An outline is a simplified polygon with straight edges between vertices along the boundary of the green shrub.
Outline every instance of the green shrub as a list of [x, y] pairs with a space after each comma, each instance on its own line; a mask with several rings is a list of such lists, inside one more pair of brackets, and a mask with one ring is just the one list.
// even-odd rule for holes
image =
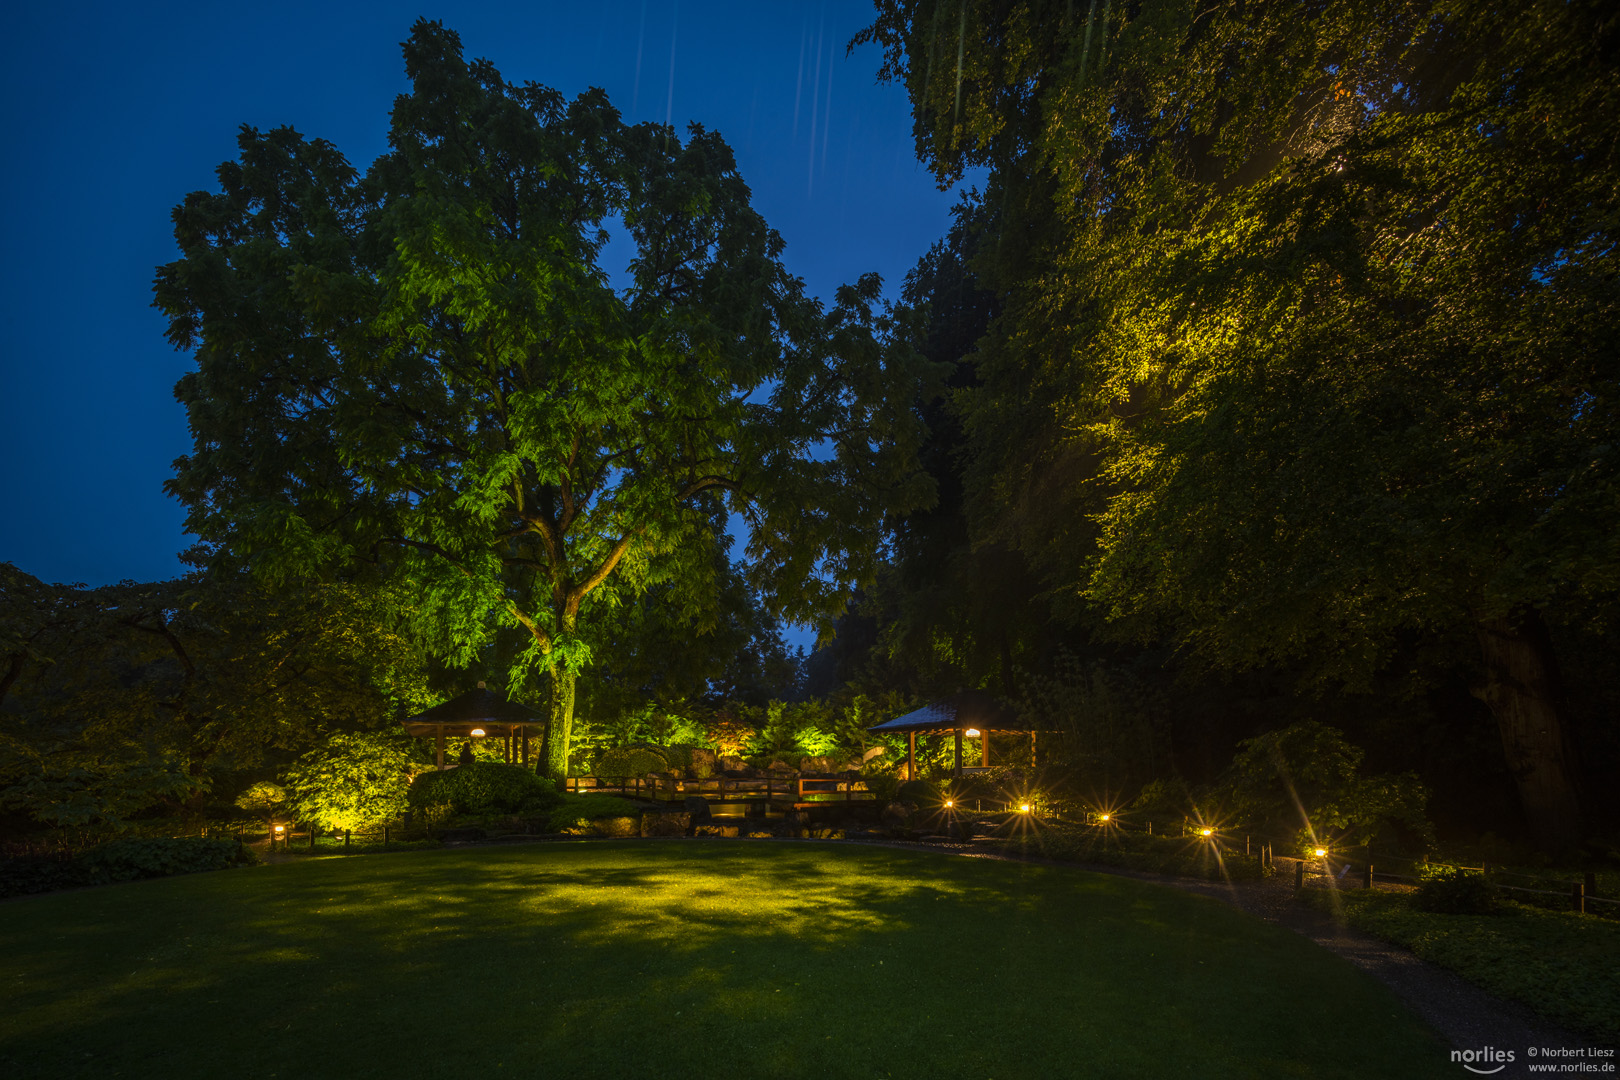
[[548, 830], [553, 832], [584, 831], [597, 819], [621, 818], [634, 818], [639, 820], [642, 810], [637, 803], [614, 796], [594, 794], [569, 798], [562, 805], [553, 809], [548, 819]]
[[563, 797], [552, 782], [541, 777], [527, 767], [487, 762], [475, 762], [455, 769], [425, 772], [411, 783], [408, 800], [413, 809], [434, 813], [445, 807], [455, 814], [477, 816], [508, 814], [534, 814], [547, 811], [558, 805]]
[[254, 854], [236, 840], [184, 837], [116, 840], [87, 852], [76, 861], [84, 865], [97, 882], [113, 882], [223, 869], [257, 862]]
[[893, 801], [910, 803], [920, 808], [936, 808], [945, 800], [938, 783], [925, 780], [911, 780], [897, 786], [894, 793]]
[[1482, 872], [1457, 867], [1420, 868], [1421, 883], [1414, 898], [1415, 905], [1421, 910], [1433, 913], [1464, 915], [1486, 915], [1498, 913], [1501, 909], [1501, 893]]
[[868, 790], [881, 805], [894, 801], [901, 784], [898, 772], [894, 770], [885, 771], [869, 767], [861, 774]]
[[647, 747], [624, 747], [605, 752], [596, 764], [596, 775], [604, 777], [642, 777], [652, 773], [665, 773], [671, 768], [671, 763], [666, 756]]
[[85, 866], [75, 861], [43, 857], [20, 857], [0, 860], [0, 898], [35, 894], [91, 885], [95, 883]]

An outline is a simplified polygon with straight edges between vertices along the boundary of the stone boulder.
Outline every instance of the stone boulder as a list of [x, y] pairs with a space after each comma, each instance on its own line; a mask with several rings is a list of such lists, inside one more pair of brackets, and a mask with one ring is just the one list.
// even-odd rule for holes
[[844, 772], [849, 768], [849, 763], [840, 757], [828, 756], [808, 756], [800, 759], [798, 768], [801, 774], [830, 775]]
[[736, 773], [748, 773], [753, 771], [744, 759], [736, 756], [727, 755], [719, 759], [720, 768], [728, 775]]

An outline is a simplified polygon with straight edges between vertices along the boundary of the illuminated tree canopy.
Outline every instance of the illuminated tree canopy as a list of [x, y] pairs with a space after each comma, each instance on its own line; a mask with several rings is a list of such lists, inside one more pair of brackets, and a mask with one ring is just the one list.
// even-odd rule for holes
[[[182, 258], [159, 269], [155, 290], [176, 347], [195, 350], [197, 368], [176, 386], [196, 440], [169, 487], [189, 508], [188, 527], [214, 546], [217, 559], [280, 582], [315, 574], [377, 573], [408, 586], [407, 614], [424, 643], [453, 664], [471, 665], [499, 631], [521, 632], [526, 643], [508, 685], [518, 690], [544, 675], [551, 705], [545, 768], [555, 776], [567, 769], [576, 675], [591, 659], [593, 620], [657, 587], [663, 605], [700, 628], [714, 615], [716, 552], [731, 513], [748, 521], [747, 572], [767, 604], [787, 617], [813, 618], [836, 608], [849, 585], [870, 575], [884, 515], [926, 502], [931, 486], [913, 465], [920, 428], [913, 409], [925, 367], [908, 344], [908, 324], [879, 305], [876, 278], [842, 289], [830, 311], [808, 296], [780, 262], [784, 244], [757, 213], [725, 142], [695, 125], [684, 142], [664, 125], [626, 126], [599, 90], [567, 102], [556, 90], [506, 83], [487, 61], [464, 61], [456, 34], [423, 20], [404, 47], [412, 91], [395, 102], [387, 152], [362, 174], [331, 145], [288, 129], [241, 131], [239, 159], [220, 166], [218, 193], [193, 192], [173, 214]], [[629, 287], [616, 291], [601, 261], [610, 231], [630, 242]]]
[[958, 402], [973, 444], [968, 497], [1050, 582], [1141, 639], [1169, 639], [1226, 668], [1308, 661], [1328, 680], [1362, 686], [1411, 634], [1458, 633], [1476, 640], [1478, 695], [1492, 710], [1532, 828], [1546, 844], [1569, 845], [1579, 834], [1579, 812], [1546, 624], [1611, 626], [1620, 575], [1616, 323], [1620, 308], [1620, 72], [1613, 60], [1620, 19], [1598, 3], [1188, 3], [1181, 0], [977, 3], [882, 1], [866, 38], [886, 47], [885, 74], [910, 90], [919, 152], [945, 182], [972, 165], [991, 168], [984, 204], [996, 230], [978, 267], [1005, 307], [976, 358], [981, 383]]

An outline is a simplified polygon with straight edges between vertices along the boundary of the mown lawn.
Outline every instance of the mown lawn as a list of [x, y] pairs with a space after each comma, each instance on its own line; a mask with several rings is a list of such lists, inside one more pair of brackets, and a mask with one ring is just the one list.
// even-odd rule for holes
[[1380, 986], [1309, 942], [1210, 900], [1142, 882], [1073, 870], [841, 844], [677, 840], [567, 843], [318, 859], [15, 900], [0, 905], [0, 1076], [21, 1077], [807, 1077], [1050, 1078], [1063, 1077], [1431, 1077], [1449, 1068], [1441, 1045]]

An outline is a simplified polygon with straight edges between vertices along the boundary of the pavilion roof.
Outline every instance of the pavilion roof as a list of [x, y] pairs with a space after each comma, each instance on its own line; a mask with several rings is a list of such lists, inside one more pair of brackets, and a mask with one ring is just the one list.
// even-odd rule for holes
[[504, 734], [511, 728], [543, 723], [545, 717], [529, 707], [510, 701], [480, 685], [476, 688], [404, 720], [403, 725], [412, 736], [434, 735], [442, 729], [446, 735], [468, 735], [474, 727], [481, 727], [491, 734]]
[[966, 690], [945, 697], [906, 714], [869, 727], [868, 731], [880, 733], [944, 731], [971, 728], [995, 732], [1026, 732], [1035, 730], [1030, 722], [1020, 717], [1012, 705], [984, 691]]

